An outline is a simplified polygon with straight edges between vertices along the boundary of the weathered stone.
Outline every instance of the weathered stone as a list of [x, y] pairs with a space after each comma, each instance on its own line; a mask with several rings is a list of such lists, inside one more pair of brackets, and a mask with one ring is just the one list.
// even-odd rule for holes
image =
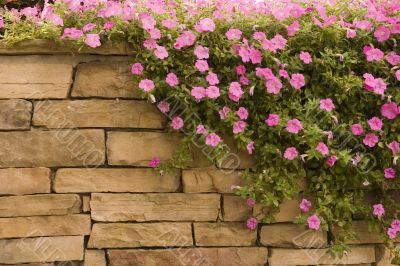
[[[295, 220], [298, 215], [300, 215], [300, 211], [299, 204], [300, 203], [299, 199], [289, 200], [284, 199], [280, 205], [280, 209], [278, 213], [274, 214], [274, 218], [275, 222], [291, 222]], [[267, 213], [268, 215], [268, 208], [264, 206], [261, 204], [256, 204], [253, 209], [253, 216], [259, 218], [257, 219], [262, 219]]]
[[270, 249], [269, 266], [290, 266], [313, 265], [335, 265], [342, 264], [346, 265], [353, 264], [357, 264], [371, 263], [375, 262], [375, 254], [374, 247], [370, 246], [352, 246], [350, 252], [346, 255], [341, 258], [334, 258], [329, 254], [327, 249]]
[[252, 211], [251, 213], [252, 208], [247, 205], [245, 200], [238, 196], [229, 195], [225, 195], [224, 198], [223, 202], [224, 216], [224, 221], [244, 221], [250, 216], [251, 216]]
[[216, 221], [218, 216], [220, 203], [220, 196], [216, 194], [194, 194], [172, 193], [140, 194], [103, 194], [93, 193], [90, 200], [92, 219], [99, 221], [106, 221], [110, 222], [121, 221]]
[[114, 169], [89, 169], [91, 168], [81, 169], [78, 168], [74, 169], [69, 168], [57, 170], [54, 187], [57, 193], [74, 192], [80, 193], [85, 192], [175, 192], [179, 187], [180, 181], [179, 175], [168, 174], [162, 175], [158, 175], [151, 169], [128, 168]]
[[94, 62], [90, 63], [78, 64], [76, 76], [72, 92], [72, 97], [98, 97], [117, 98], [119, 97], [140, 98], [140, 92], [138, 87], [134, 80], [133, 76], [130, 72], [130, 63], [126, 62], [112, 63], [105, 63]]
[[240, 171], [227, 171], [220, 169], [195, 169], [191, 170], [182, 170], [183, 188], [185, 193], [213, 192], [226, 193], [233, 193], [232, 186], [241, 186], [245, 184], [244, 180], [240, 177], [241, 173]]
[[63, 215], [76, 213], [80, 213], [81, 204], [81, 200], [78, 195], [68, 194], [69, 195], [61, 194], [45, 194], [41, 195], [12, 196], [6, 197], [0, 197], [0, 217], [28, 216], [43, 215]]
[[133, 224], [123, 223], [97, 223], [93, 226], [91, 235], [89, 240], [88, 247], [100, 249], [105, 248], [120, 248], [143, 247], [149, 247], [188, 246], [193, 246], [193, 241], [190, 223], [137, 223]]
[[181, 136], [178, 134], [174, 134], [150, 132], [109, 132], [107, 140], [107, 151], [108, 163], [111, 165], [124, 165], [147, 166], [154, 156], [158, 156], [162, 161], [170, 159], [174, 153], [175, 150], [179, 147], [181, 140]]
[[116, 127], [162, 129], [165, 120], [164, 117], [156, 107], [144, 101], [126, 100], [103, 100], [95, 99], [93, 100], [81, 100], [67, 101], [69, 100], [35, 102], [33, 120], [33, 125], [38, 126], [44, 126], [48, 128], [70, 128], [105, 127], [109, 128]]
[[25, 100], [15, 99], [10, 100], [0, 100], [0, 129], [5, 130], [9, 130], [30, 129], [30, 122], [31, 116], [32, 106], [31, 102]]
[[47, 166], [87, 166], [104, 164], [105, 156], [104, 134], [103, 130], [70, 130], [50, 131], [34, 130], [36, 131], [14, 132], [0, 132], [0, 145], [2, 148], [0, 151], [0, 167], [24, 167]]
[[90, 231], [91, 223], [89, 215], [68, 215], [66, 216], [41, 216], [27, 217], [5, 218], [0, 218], [0, 238], [13, 238], [51, 236], [80, 235], [89, 235]]
[[0, 68], [0, 98], [28, 98], [32, 99], [51, 98], [65, 98], [67, 94], [72, 81], [72, 64], [69, 64], [43, 61], [35, 62], [25, 62], [24, 57], [9, 57], [7, 61], [1, 59]]
[[11, 264], [16, 264], [34, 262], [70, 261], [73, 260], [83, 260], [84, 244], [84, 236], [62, 236], [60, 237], [46, 237], [0, 240], [0, 263]]
[[89, 196], [84, 195], [83, 197], [82, 195], [82, 211], [85, 212], [83, 213], [90, 212], [90, 203], [91, 197]]
[[257, 235], [256, 231], [247, 229], [245, 223], [194, 223], [194, 232], [196, 244], [198, 246], [249, 246], [254, 245], [256, 241]]
[[107, 264], [105, 254], [106, 253], [102, 250], [87, 250], [85, 251], [84, 266], [106, 266]]
[[271, 224], [262, 226], [260, 236], [260, 241], [262, 245], [276, 247], [285, 247], [294, 248], [298, 247], [305, 248], [324, 248], [328, 246], [327, 239], [327, 233], [322, 231], [316, 231], [306, 230], [300, 226], [293, 224]]
[[7, 169], [0, 169], [0, 194], [5, 195], [20, 195], [27, 194], [46, 193], [50, 193], [50, 175], [51, 171], [47, 168], [9, 168]]
[[[394, 259], [393, 254], [391, 254], [390, 249], [386, 247], [384, 246], [386, 245], [377, 245], [375, 249], [376, 253], [376, 265], [374, 266], [395, 266], [395, 264], [392, 264], [392, 260]], [[398, 243], [397, 248], [400, 248], [400, 244], [399, 245]]]
[[202, 265], [207, 266], [259, 266], [267, 264], [268, 252], [267, 248], [251, 247], [244, 247], [240, 248], [231, 247], [227, 248], [200, 248], [176, 249], [142, 250], [138, 249], [134, 250], [107, 250], [111, 266], [151, 265], [185, 266], [198, 266]]
[[[352, 228], [356, 238], [347, 242], [347, 244], [375, 244], [382, 243], [384, 242], [380, 234], [380, 232], [375, 231], [372, 227], [370, 232], [367, 221], [353, 221]], [[334, 229], [332, 234], [339, 234], [341, 230], [339, 229]], [[399, 240], [400, 243], [400, 237], [398, 240]]]

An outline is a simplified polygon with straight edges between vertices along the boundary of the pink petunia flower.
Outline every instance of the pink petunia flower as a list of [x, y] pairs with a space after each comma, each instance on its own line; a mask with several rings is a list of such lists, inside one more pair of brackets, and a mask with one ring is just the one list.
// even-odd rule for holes
[[220, 96], [220, 92], [218, 87], [214, 86], [210, 86], [206, 89], [205, 93], [208, 98], [215, 99], [219, 97]]
[[195, 56], [196, 54], [197, 59], [208, 59], [209, 57], [209, 49], [206, 47], [204, 47], [200, 45], [196, 46], [196, 47], [194, 51]]
[[178, 24], [176, 20], [172, 19], [166, 19], [161, 22], [162, 26], [167, 27], [165, 28], [171, 29], [175, 28], [177, 25]]
[[96, 24], [92, 23], [87, 23], [89, 24], [84, 25], [82, 29], [84, 31], [82, 32], [87, 32], [93, 30], [95, 28]]
[[246, 223], [247, 227], [248, 228], [252, 230], [256, 229], [258, 224], [258, 222], [256, 218], [249, 218]]
[[372, 91], [377, 94], [382, 95], [384, 94], [387, 87], [387, 85], [382, 78], [374, 78], [373, 75], [369, 74], [370, 73], [365, 73], [363, 76], [365, 80], [363, 85], [366, 90], [371, 91]]
[[206, 81], [211, 85], [215, 85], [219, 84], [219, 80], [217, 74], [216, 74], [212, 72], [208, 72], [208, 75], [206, 77]]
[[385, 169], [384, 170], [384, 177], [387, 179], [394, 179], [396, 177], [396, 173], [395, 169], [391, 168], [387, 168]]
[[268, 93], [273, 94], [278, 94], [283, 86], [281, 82], [278, 78], [275, 77], [266, 81], [266, 88]]
[[184, 47], [193, 45], [195, 41], [196, 37], [196, 36], [193, 32], [188, 30], [189, 31], [185, 31], [179, 36], [178, 36], [174, 44], [174, 48], [179, 50], [180, 49]]
[[323, 156], [324, 154], [324, 156], [329, 154], [329, 150], [326, 144], [322, 142], [319, 142], [316, 148], [316, 150], [322, 154]]
[[233, 28], [232, 28], [228, 30], [225, 35], [226, 36], [228, 40], [237, 40], [241, 38], [242, 32], [240, 30]]
[[182, 118], [178, 116], [179, 117], [174, 117], [172, 120], [171, 125], [173, 129], [178, 130], [182, 128], [183, 128], [184, 124], [184, 122]]
[[265, 39], [266, 39], [266, 34], [263, 32], [254, 32], [253, 35], [253, 39], [261, 41]]
[[235, 122], [233, 126], [233, 132], [235, 135], [243, 132], [246, 126], [246, 122], [240, 120], [240, 121]]
[[288, 72], [286, 70], [282, 69], [280, 69], [279, 72], [279, 76], [283, 77], [284, 78], [288, 78], [289, 76]]
[[394, 155], [398, 153], [400, 149], [400, 143], [395, 140], [393, 141], [392, 142], [388, 144], [388, 146], [391, 150], [393, 154]]
[[174, 87], [178, 85], [179, 85], [179, 80], [177, 76], [175, 75], [177, 74], [172, 73], [168, 73], [166, 79], [167, 84], [172, 87]]
[[309, 217], [308, 217], [307, 221], [309, 229], [315, 230], [319, 230], [321, 221], [320, 221], [319, 217], [315, 214], [313, 215]]
[[86, 36], [85, 43], [89, 46], [93, 48], [95, 48], [101, 46], [100, 38], [98, 34], [87, 34]]
[[159, 46], [157, 45], [154, 51], [154, 55], [159, 59], [163, 59], [167, 58], [169, 54], [168, 53], [168, 52], [165, 47], [161, 46]]
[[351, 128], [352, 134], [356, 136], [359, 136], [363, 134], [363, 128], [361, 124], [353, 124]]
[[400, 63], [400, 55], [397, 55], [397, 53], [393, 51], [391, 51], [386, 57], [386, 61], [390, 64], [394, 66], [395, 66]]
[[391, 102], [389, 103], [385, 103], [385, 104], [381, 106], [381, 112], [382, 116], [383, 116], [391, 120], [396, 118], [399, 113], [400, 113], [400, 109], [395, 102]]
[[286, 158], [288, 160], [293, 160], [298, 156], [298, 152], [296, 148], [294, 147], [291, 147], [287, 148], [284, 152], [284, 158]]
[[296, 74], [292, 74], [290, 82], [291, 86], [297, 90], [300, 90], [305, 84], [305, 82], [304, 75], [297, 73]]
[[236, 113], [239, 117], [242, 120], [246, 120], [248, 117], [248, 110], [246, 108], [242, 107], [240, 107]]
[[374, 33], [374, 37], [379, 41], [377, 42], [383, 42], [389, 39], [390, 35], [390, 29], [389, 29], [384, 26], [379, 26], [375, 31]]
[[388, 228], [387, 230], [387, 234], [390, 239], [395, 239], [397, 235], [397, 233], [400, 231], [393, 229], [395, 228]]
[[131, 69], [131, 73], [137, 75], [141, 75], [143, 71], [144, 68], [143, 67], [140, 63], [136, 63], [132, 65]]
[[213, 146], [211, 147], [216, 147], [219, 143], [221, 140], [221, 139], [218, 135], [214, 133], [210, 133], [206, 138], [206, 142], [205, 140], [206, 145]]
[[223, 109], [219, 110], [220, 119], [223, 120], [225, 120], [226, 119], [228, 114], [230, 111], [230, 109], [226, 106], [224, 106]]
[[298, 134], [303, 128], [301, 122], [297, 119], [292, 119], [287, 122], [287, 126], [286, 129], [289, 133]]
[[214, 21], [210, 18], [203, 18], [205, 19], [201, 19], [195, 26], [196, 31], [201, 32], [199, 33], [206, 32], [213, 32], [215, 29], [215, 25]]
[[373, 215], [379, 218], [383, 216], [385, 212], [384, 206], [381, 204], [376, 204], [372, 206], [373, 208]]
[[384, 56], [384, 54], [380, 49], [371, 47], [372, 46], [364, 46], [363, 51], [366, 56], [367, 60], [367, 61], [371, 62], [372, 61], [377, 61], [381, 60]]
[[197, 60], [195, 64], [195, 66], [200, 72], [204, 72], [208, 70], [209, 68], [208, 64], [206, 60]]
[[246, 146], [246, 148], [248, 152], [248, 154], [251, 154], [249, 155], [253, 154], [254, 146], [254, 141], [249, 142]]
[[396, 78], [399, 82], [400, 80], [400, 70], [397, 70], [395, 73]]
[[83, 35], [83, 31], [79, 29], [75, 28], [65, 28], [63, 34], [61, 38], [70, 38], [74, 40], [76, 40], [80, 38]]
[[158, 157], [153, 157], [151, 161], [149, 162], [149, 166], [155, 168], [159, 165], [160, 162], [160, 158]]
[[373, 147], [377, 144], [379, 140], [378, 136], [377, 136], [374, 134], [367, 134], [363, 140], [363, 143], [367, 146], [372, 148]]
[[350, 29], [348, 29], [346, 33], [346, 37], [349, 39], [355, 38], [357, 34], [358, 33], [354, 30]]
[[205, 88], [201, 87], [193, 87], [191, 91], [191, 96], [192, 96], [197, 100], [195, 101], [199, 101], [206, 96], [206, 92]]
[[302, 63], [308, 64], [312, 63], [312, 58], [310, 54], [310, 53], [303, 51], [301, 51], [299, 55], [300, 60], [304, 62]]
[[155, 85], [153, 81], [148, 79], [143, 79], [145, 80], [141, 80], [139, 84], [139, 88], [140, 88], [146, 92], [153, 90], [155, 87]]
[[[246, 86], [247, 85], [249, 84], [249, 81], [247, 77], [243, 76], [241, 76], [239, 80], [241, 84]], [[251, 92], [250, 95], [252, 95]]]
[[240, 65], [238, 66], [237, 66], [235, 70], [236, 70], [237, 75], [245, 75], [246, 73], [246, 67], [244, 65]]
[[325, 110], [329, 112], [333, 110], [335, 107], [333, 102], [332, 99], [328, 98], [324, 99], [320, 99], [320, 108], [321, 110]]
[[207, 133], [205, 126], [201, 124], [199, 124], [196, 128], [196, 134], [198, 134], [203, 135]]
[[249, 207], [253, 207], [254, 206], [256, 202], [255, 199], [252, 198], [248, 198], [246, 201], [246, 202]]
[[239, 102], [239, 101], [243, 94], [243, 89], [242, 91], [240, 83], [236, 82], [232, 82], [229, 87], [229, 99], [230, 99], [235, 102]]
[[308, 200], [303, 198], [301, 202], [299, 208], [300, 206], [301, 211], [306, 212], [310, 211], [312, 207], [312, 205], [311, 201]]
[[269, 115], [266, 120], [265, 118], [265, 123], [269, 126], [275, 126], [279, 124], [280, 120], [280, 119], [279, 115], [275, 114], [269, 114]]
[[170, 108], [170, 104], [169, 103], [165, 101], [161, 101], [158, 105], [159, 110], [163, 113], [165, 113], [169, 112]]
[[300, 27], [300, 25], [298, 21], [295, 21], [287, 27], [287, 32], [288, 36], [294, 36], [296, 34]]
[[368, 120], [368, 123], [371, 129], [376, 131], [380, 131], [382, 128], [383, 124], [382, 120], [375, 116], [375, 117], [372, 118]]
[[104, 24], [104, 29], [105, 29], [109, 30], [113, 28], [114, 26], [115, 25], [113, 21], [109, 21]]
[[329, 167], [333, 167], [337, 160], [337, 157], [333, 155], [331, 157], [330, 155], [326, 162]]

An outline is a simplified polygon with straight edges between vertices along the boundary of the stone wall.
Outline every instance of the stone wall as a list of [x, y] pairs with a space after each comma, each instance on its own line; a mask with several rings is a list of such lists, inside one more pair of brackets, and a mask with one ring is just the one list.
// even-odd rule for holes
[[[224, 265], [228, 266], [279, 265], [390, 265], [387, 252], [375, 234], [368, 233], [366, 224], [360, 220], [354, 225], [361, 239], [352, 243], [352, 252], [340, 260], [331, 259], [325, 252], [331, 236], [324, 232], [312, 233], [291, 223], [298, 213], [298, 201], [288, 201], [283, 204], [281, 212], [275, 216], [277, 223], [259, 226], [258, 230], [252, 231], [246, 228], [244, 221], [253, 212], [258, 213], [262, 209], [259, 205], [253, 210], [232, 193], [231, 185], [241, 185], [240, 170], [226, 171], [215, 168], [197, 151], [191, 168], [176, 174], [156, 175], [146, 166], [154, 155], [168, 160], [182, 137], [166, 132], [166, 120], [154, 106], [142, 101], [129, 73], [129, 59], [124, 46], [108, 47], [98, 50], [86, 50], [75, 56], [69, 55], [69, 48], [43, 43], [39, 46], [30, 44], [14, 49], [0, 49], [0, 217], [0, 265], [80, 265], [91, 266], [114, 265]], [[240, 167], [246, 167], [250, 161], [242, 155]]]

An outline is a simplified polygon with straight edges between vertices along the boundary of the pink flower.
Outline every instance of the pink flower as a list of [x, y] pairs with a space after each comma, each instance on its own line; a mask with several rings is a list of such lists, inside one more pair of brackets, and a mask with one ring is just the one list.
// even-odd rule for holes
[[237, 112], [236, 112], [240, 119], [242, 120], [246, 120], [248, 117], [248, 110], [246, 108], [242, 107], [240, 107]]
[[400, 70], [397, 70], [395, 73], [396, 78], [399, 82], [400, 80]]
[[363, 128], [361, 124], [353, 124], [351, 128], [352, 134], [356, 136], [359, 136], [363, 134]]
[[108, 30], [112, 29], [114, 26], [114, 22], [113, 21], [109, 21], [104, 24], [104, 28]]
[[258, 50], [254, 48], [250, 48], [249, 51], [249, 57], [251, 61], [253, 64], [257, 64], [261, 63], [262, 59], [262, 55], [261, 51]]
[[4, 27], [4, 21], [2, 17], [0, 17], [0, 29]]
[[354, 30], [350, 29], [348, 29], [346, 33], [346, 37], [349, 39], [355, 38], [357, 34], [358, 33]]
[[205, 129], [204, 125], [200, 124], [196, 127], [196, 134], [200, 134], [203, 135], [207, 133], [206, 128]]
[[256, 202], [255, 199], [252, 198], [248, 198], [246, 201], [246, 202], [249, 207], [253, 207], [254, 206]]
[[229, 87], [229, 99], [230, 99], [235, 102], [239, 102], [239, 101], [243, 94], [240, 83], [236, 82], [232, 82]]
[[395, 219], [391, 224], [391, 228], [392, 228], [397, 231], [400, 232], [400, 221], [399, 219]]
[[141, 13], [140, 12], [139, 16], [141, 20], [143, 28], [146, 30], [148, 30], [153, 29], [156, 25], [156, 21], [153, 17], [153, 16], [145, 12]]
[[294, 36], [296, 34], [300, 27], [300, 25], [298, 21], [295, 21], [287, 27], [287, 32], [288, 36]]
[[150, 163], [149, 161], [149, 166], [155, 168], [159, 165], [160, 161], [160, 158], [158, 157], [153, 157], [151, 161]]
[[209, 49], [206, 47], [204, 47], [200, 45], [198, 47], [197, 45], [194, 51], [195, 56], [196, 54], [197, 59], [208, 59], [209, 57]]
[[316, 148], [316, 150], [322, 154], [323, 156], [324, 154], [324, 156], [329, 154], [329, 150], [325, 143], [321, 142], [319, 142]]
[[372, 148], [373, 147], [377, 144], [379, 140], [378, 136], [377, 136], [374, 134], [367, 134], [363, 140], [363, 143], [368, 146]]
[[153, 49], [157, 48], [158, 45], [154, 39], [148, 39], [144, 41], [143, 45], [145, 48], [151, 50], [149, 49]]
[[220, 92], [218, 87], [214, 86], [209, 86], [206, 90], [205, 92], [207, 97], [213, 99], [215, 99], [219, 97], [220, 96]]
[[383, 125], [382, 120], [375, 116], [375, 117], [372, 118], [368, 120], [368, 123], [371, 129], [374, 130], [379, 131], [381, 130]]
[[393, 154], [393, 155], [397, 154], [400, 149], [400, 143], [395, 140], [393, 141], [392, 142], [388, 144], [388, 146], [391, 150]]
[[246, 147], [246, 148], [248, 152], [248, 154], [251, 154], [249, 155], [253, 154], [254, 146], [254, 142], [252, 141], [248, 143]]
[[266, 34], [263, 32], [254, 32], [253, 34], [253, 38], [256, 40], [262, 41], [262, 40], [266, 39]]
[[176, 40], [174, 46], [175, 49], [180, 49], [184, 47], [193, 45], [195, 41], [196, 37], [196, 35], [191, 31], [184, 31]]
[[172, 73], [168, 73], [166, 79], [167, 84], [172, 87], [174, 87], [178, 85], [179, 84], [179, 80], [177, 76], [175, 75], [177, 74]]
[[232, 28], [228, 30], [225, 35], [226, 36], [228, 40], [236, 40], [241, 38], [241, 36], [242, 32], [240, 30], [233, 28]]
[[369, 91], [372, 91], [377, 94], [382, 95], [383, 95], [387, 87], [387, 85], [382, 78], [374, 78], [371, 74], [367, 73], [366, 72], [363, 76], [365, 80], [364, 81], [364, 88]]
[[172, 29], [177, 26], [177, 24], [176, 20], [172, 19], [166, 19], [161, 22], [162, 26], [163, 26], [169, 29]]
[[290, 82], [291, 86], [297, 90], [300, 90], [305, 84], [305, 80], [303, 75], [298, 73], [294, 74], [292, 74]]
[[278, 34], [276, 34], [271, 40], [271, 41], [273, 44], [276, 50], [277, 49], [283, 50], [285, 47], [287, 43], [287, 41], [282, 35]]
[[283, 69], [280, 69], [279, 71], [279, 75], [284, 78], [288, 78], [289, 76], [287, 71]]
[[373, 48], [370, 46], [364, 46], [363, 51], [367, 58], [367, 61], [371, 62], [372, 61], [377, 61], [381, 60], [384, 56], [384, 54], [381, 50], [377, 48]]
[[287, 148], [284, 152], [284, 158], [286, 158], [288, 160], [294, 160], [298, 155], [297, 149], [294, 147], [291, 147]]
[[154, 53], [156, 57], [160, 59], [164, 59], [168, 57], [168, 52], [165, 47], [161, 46], [157, 46], [155, 49]]
[[282, 87], [282, 84], [279, 79], [274, 77], [274, 78], [267, 80], [266, 83], [267, 92], [273, 94], [278, 94], [280, 91]]
[[206, 145], [213, 146], [211, 147], [216, 147], [219, 143], [221, 140], [221, 139], [218, 135], [214, 133], [210, 133], [206, 138]]
[[312, 203], [308, 200], [303, 198], [300, 204], [300, 208], [303, 212], [307, 212], [310, 211], [311, 207], [312, 207]]
[[163, 113], [165, 113], [169, 112], [170, 108], [170, 104], [169, 103], [165, 101], [161, 101], [158, 105], [159, 110]]
[[228, 114], [230, 111], [230, 109], [226, 106], [224, 106], [223, 109], [222, 108], [219, 112], [220, 118], [221, 120], [225, 120], [226, 119]]
[[279, 115], [275, 114], [269, 114], [268, 118], [266, 119], [265, 120], [265, 124], [266, 122], [268, 126], [275, 126], [279, 124], [280, 120], [280, 119]]
[[195, 25], [195, 29], [199, 32], [213, 32], [215, 29], [215, 24], [213, 20], [209, 18], [205, 18], [201, 20]]
[[396, 52], [393, 51], [389, 53], [386, 57], [387, 62], [392, 65], [395, 66], [400, 63], [400, 55], [397, 55]]
[[385, 212], [384, 206], [381, 204], [376, 204], [372, 206], [373, 208], [373, 215], [379, 218], [383, 216]]
[[136, 63], [132, 65], [131, 69], [131, 73], [137, 75], [141, 75], [143, 71], [143, 67], [140, 63]]
[[87, 24], [82, 28], [83, 32], [86, 32], [90, 31], [95, 28], [96, 25], [93, 23], [89, 23]]
[[237, 75], [245, 75], [246, 73], [246, 67], [244, 65], [240, 65], [236, 67], [236, 71]]
[[[249, 81], [247, 77], [243, 76], [241, 76], [239, 81], [241, 81], [239, 82], [243, 85], [248, 85], [249, 83]], [[252, 95], [251, 93], [250, 95]]]
[[300, 60], [304, 61], [303, 62], [303, 63], [308, 64], [310, 64], [312, 62], [312, 58], [310, 54], [310, 53], [302, 51], [301, 51], [299, 55]]
[[86, 36], [85, 43], [89, 46], [93, 48], [95, 48], [101, 46], [100, 38], [98, 34], [87, 34]]
[[180, 117], [174, 117], [172, 120], [171, 125], [173, 129], [178, 130], [182, 128], [183, 128], [184, 124], [184, 122], [182, 118]]
[[382, 116], [383, 116], [391, 120], [396, 118], [399, 113], [400, 113], [400, 109], [395, 102], [389, 102], [391, 103], [387, 103], [381, 106], [381, 112]]
[[287, 125], [286, 130], [290, 133], [296, 134], [300, 132], [303, 128], [301, 122], [297, 119], [292, 119], [287, 122]]
[[191, 96], [192, 96], [197, 100], [195, 101], [199, 101], [206, 96], [206, 92], [205, 88], [201, 87], [193, 87], [191, 91]]
[[329, 112], [333, 110], [335, 107], [333, 102], [332, 99], [328, 98], [326, 99], [321, 99], [320, 102], [320, 108], [321, 110], [325, 110]]
[[395, 169], [391, 168], [388, 168], [384, 169], [384, 177], [387, 179], [394, 179], [396, 175]]
[[320, 228], [320, 224], [321, 222], [319, 218], [315, 213], [314, 215], [310, 216], [307, 220], [308, 225], [309, 229], [316, 230], [318, 230]]
[[195, 64], [195, 66], [200, 72], [204, 72], [208, 70], [209, 68], [208, 64], [206, 60], [197, 60]]
[[72, 39], [75, 40], [79, 39], [83, 34], [83, 31], [76, 28], [65, 28], [63, 34], [61, 38], [67, 38], [67, 37]]
[[390, 29], [389, 29], [384, 26], [380, 26], [375, 30], [374, 35], [374, 36], [379, 42], [383, 42], [389, 39], [390, 35]]
[[233, 132], [235, 135], [243, 132], [246, 126], [246, 122], [240, 120], [240, 121], [235, 122], [233, 126]]
[[395, 239], [399, 230], [394, 229], [392, 228], [388, 228], [387, 233], [388, 237], [391, 239]]
[[211, 85], [215, 85], [219, 84], [219, 80], [217, 74], [213, 73], [214, 72], [209, 72], [207, 76], [206, 77], [206, 81]]
[[155, 85], [153, 81], [148, 79], [143, 79], [145, 80], [141, 80], [139, 84], [139, 88], [140, 88], [146, 92], [153, 90], [155, 87]]
[[336, 162], [337, 161], [337, 157], [333, 155], [329, 157], [326, 162], [327, 163], [329, 167], [333, 167], [333, 166]]
[[258, 222], [256, 218], [249, 218], [246, 223], [247, 224], [247, 228], [248, 228], [252, 230], [256, 229], [258, 224]]

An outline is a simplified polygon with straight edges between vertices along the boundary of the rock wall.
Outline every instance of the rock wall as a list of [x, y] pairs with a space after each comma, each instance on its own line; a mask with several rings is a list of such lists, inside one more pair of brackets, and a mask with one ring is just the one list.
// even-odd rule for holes
[[[154, 155], [168, 160], [180, 141], [181, 135], [166, 132], [167, 119], [153, 106], [141, 100], [129, 72], [130, 59], [124, 47], [110, 47], [98, 50], [88, 50], [72, 56], [67, 48], [43, 43], [25, 45], [15, 49], [0, 49], [0, 218], [0, 265], [82, 265], [89, 266], [118, 265], [224, 265], [228, 266], [281, 265], [390, 265], [388, 252], [381, 245], [381, 240], [374, 234], [368, 233], [366, 224], [360, 220], [354, 226], [361, 239], [352, 243], [352, 252], [341, 259], [333, 259], [325, 254], [331, 236], [323, 232], [312, 233], [291, 223], [298, 213], [298, 201], [286, 201], [281, 210], [275, 217], [278, 223], [259, 226], [257, 230], [248, 230], [244, 222], [253, 212], [257, 214], [262, 208], [258, 205], [253, 210], [232, 193], [231, 186], [244, 184], [240, 177], [240, 170], [220, 170], [210, 164], [199, 149], [195, 152], [192, 167], [177, 174], [156, 175], [146, 166]], [[240, 155], [240, 169], [252, 162]]]

